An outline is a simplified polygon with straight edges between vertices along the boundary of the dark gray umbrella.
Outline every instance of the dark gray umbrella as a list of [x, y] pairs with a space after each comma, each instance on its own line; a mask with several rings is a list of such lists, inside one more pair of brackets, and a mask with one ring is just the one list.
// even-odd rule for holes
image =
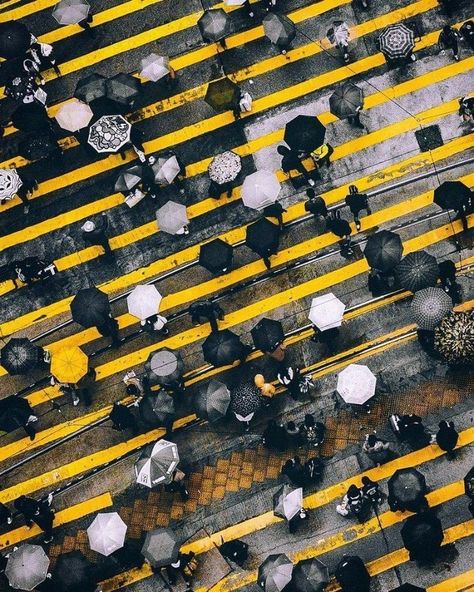
[[426, 330], [433, 331], [439, 322], [452, 310], [453, 306], [452, 299], [442, 288], [436, 287], [428, 287], [416, 292], [411, 303], [411, 311], [415, 322], [421, 330]]
[[38, 364], [42, 352], [41, 348], [35, 345], [27, 338], [12, 338], [1, 350], [1, 363], [4, 369], [11, 375], [19, 375], [26, 374]]
[[359, 109], [363, 107], [363, 93], [361, 89], [351, 82], [346, 82], [339, 87], [329, 98], [330, 112], [340, 119], [344, 119], [355, 115]]
[[245, 244], [252, 250], [261, 256], [267, 256], [271, 254], [275, 254], [278, 250], [279, 245], [280, 233], [279, 227], [265, 218], [262, 218], [247, 226]]
[[214, 331], [207, 337], [202, 346], [204, 358], [207, 362], [217, 367], [231, 364], [242, 357], [244, 347], [240, 340], [239, 336], [227, 329], [220, 331]]
[[244, 417], [259, 410], [262, 404], [262, 397], [259, 390], [255, 385], [253, 381], [245, 380], [238, 384], [236, 388], [231, 391], [231, 410], [235, 413]]
[[425, 477], [420, 472], [413, 468], [398, 469], [388, 481], [389, 501], [391, 503], [395, 502], [396, 506], [406, 510], [415, 512], [419, 510], [420, 506], [424, 500], [427, 489]]
[[268, 556], [264, 562], [260, 566], [258, 570], [258, 576], [257, 581], [259, 586], [266, 592], [280, 592], [288, 585], [291, 580], [293, 569], [293, 564], [289, 558], [284, 554], [274, 554]]
[[464, 478], [464, 480], [465, 494], [471, 498], [474, 498], [474, 464], [473, 466], [469, 471]]
[[7, 59], [14, 58], [22, 55], [27, 51], [31, 44], [31, 37], [30, 33], [25, 25], [17, 20], [12, 20], [0, 24], [0, 57]]
[[391, 270], [400, 262], [403, 251], [403, 245], [399, 235], [390, 231], [382, 230], [370, 236], [367, 241], [364, 254], [371, 268], [386, 272]]
[[75, 97], [89, 104], [91, 101], [101, 98], [106, 97], [107, 92], [106, 85], [107, 80], [105, 76], [95, 73], [94, 73], [78, 81], [74, 94]]
[[225, 271], [229, 271], [233, 261], [233, 246], [220, 239], [215, 239], [201, 246], [199, 257], [199, 264], [213, 274], [219, 274]]
[[226, 37], [231, 31], [231, 21], [227, 14], [223, 9], [219, 8], [220, 9], [214, 9], [206, 10], [197, 22], [201, 32], [203, 39], [207, 41], [218, 41]]
[[47, 128], [50, 124], [48, 114], [44, 106], [36, 101], [31, 103], [23, 103], [17, 107], [17, 109], [12, 113], [11, 119], [13, 126], [20, 130], [27, 131], [35, 131]]
[[110, 305], [107, 294], [95, 287], [80, 289], [73, 299], [70, 306], [73, 320], [86, 328], [101, 325], [110, 312]]
[[115, 191], [126, 193], [134, 188], [142, 181], [143, 177], [143, 165], [135, 165], [124, 170], [119, 176], [115, 184]]
[[56, 139], [52, 137], [51, 132], [42, 132], [34, 135], [30, 134], [23, 140], [19, 144], [18, 152], [22, 156], [31, 161], [47, 158], [52, 152], [58, 150], [58, 145]]
[[204, 100], [217, 112], [222, 112], [232, 108], [238, 102], [240, 95], [240, 89], [238, 85], [231, 81], [228, 77], [224, 77], [209, 83], [206, 92]]
[[408, 517], [401, 530], [402, 539], [405, 547], [409, 552], [410, 560], [431, 560], [436, 554], [441, 546], [444, 536], [441, 522], [432, 510], [431, 510]]
[[281, 322], [276, 320], [266, 318], [262, 318], [257, 324], [257, 325], [252, 328], [251, 333], [255, 347], [265, 352], [273, 352], [284, 340], [285, 336]]
[[400, 586], [396, 588], [391, 590], [390, 592], [426, 592], [426, 588], [422, 588], [409, 583], [405, 583]]
[[154, 392], [149, 396], [143, 398], [140, 403], [139, 406], [140, 415], [147, 424], [158, 427], [161, 426], [167, 426], [173, 421], [175, 414], [175, 402], [174, 398], [161, 389], [160, 391]]
[[434, 203], [435, 203], [442, 208], [447, 209], [457, 209], [464, 203], [471, 198], [471, 190], [465, 184], [460, 181], [444, 181], [434, 192]]
[[416, 251], [405, 256], [395, 268], [395, 274], [401, 286], [405, 289], [414, 292], [430, 286], [435, 286], [439, 277], [439, 270], [436, 258], [425, 251]]
[[298, 115], [286, 125], [285, 129], [284, 140], [292, 150], [299, 151], [306, 153], [310, 153], [324, 143], [325, 133], [326, 129], [316, 116], [302, 115]]
[[370, 576], [366, 567], [362, 559], [357, 556], [344, 555], [340, 562], [338, 564], [335, 571], [335, 578], [342, 588], [350, 590], [355, 582], [359, 584], [362, 590], [370, 588]]
[[61, 0], [55, 7], [52, 14], [55, 19], [59, 24], [64, 25], [76, 24], [86, 19], [90, 10], [90, 6], [86, 0]]
[[62, 554], [58, 558], [53, 573], [53, 580], [55, 589], [59, 592], [91, 592], [95, 587], [93, 580], [92, 573], [93, 566], [80, 551], [75, 550], [70, 552]]
[[158, 528], [147, 533], [142, 549], [142, 554], [150, 563], [153, 567], [158, 568], [169, 565], [177, 560], [180, 544], [176, 535], [170, 528]]
[[131, 106], [134, 101], [141, 93], [141, 81], [130, 74], [123, 73], [119, 73], [106, 81], [107, 98], [108, 98], [122, 105]]
[[25, 544], [20, 546], [9, 553], [7, 565], [5, 569], [5, 573], [12, 588], [29, 591], [34, 589], [46, 579], [50, 562], [43, 548], [37, 545]]
[[226, 385], [216, 380], [212, 379], [208, 384], [201, 386], [195, 398], [196, 409], [198, 416], [207, 419], [211, 422], [218, 421], [226, 416], [231, 401], [230, 392]]
[[283, 47], [287, 47], [292, 42], [296, 35], [296, 28], [293, 22], [285, 15], [273, 12], [269, 12], [264, 18], [262, 22], [264, 28], [265, 36], [273, 43]]
[[330, 580], [329, 571], [328, 567], [326, 565], [316, 558], [312, 558], [301, 561], [295, 566], [292, 576], [292, 584], [295, 588], [296, 592], [323, 592]]
[[145, 369], [149, 378], [153, 383], [165, 386], [181, 378], [184, 368], [184, 364], [180, 354], [179, 353], [168, 348], [162, 348], [154, 352], [151, 353], [145, 365]]

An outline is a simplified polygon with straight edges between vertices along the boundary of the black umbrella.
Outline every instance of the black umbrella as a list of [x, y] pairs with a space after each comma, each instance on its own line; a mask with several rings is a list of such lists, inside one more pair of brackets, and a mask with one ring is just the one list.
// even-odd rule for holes
[[73, 320], [85, 327], [91, 327], [101, 325], [110, 313], [110, 305], [107, 294], [95, 287], [80, 289], [73, 299], [70, 306]]
[[129, 107], [139, 95], [141, 91], [141, 81], [130, 74], [123, 73], [119, 73], [106, 81], [107, 98], [125, 106]]
[[127, 193], [138, 185], [142, 181], [144, 173], [143, 165], [135, 165], [128, 168], [121, 172], [115, 184], [115, 191]]
[[17, 375], [26, 374], [38, 364], [41, 356], [41, 348], [35, 345], [27, 338], [12, 338], [1, 350], [1, 363], [4, 369], [11, 375]]
[[405, 583], [400, 586], [396, 588], [391, 590], [390, 592], [426, 592], [426, 588], [422, 588], [409, 583]]
[[367, 241], [364, 254], [371, 268], [386, 272], [391, 270], [400, 262], [403, 251], [403, 245], [399, 235], [390, 231], [382, 230], [370, 236]]
[[240, 340], [239, 336], [227, 329], [219, 331], [214, 331], [207, 337], [202, 346], [204, 358], [207, 362], [217, 367], [231, 364], [242, 357], [244, 347]]
[[233, 248], [231, 245], [220, 239], [215, 239], [201, 246], [199, 257], [199, 264], [212, 273], [219, 274], [229, 270], [232, 265], [233, 259]]
[[106, 77], [99, 74], [94, 73], [78, 81], [74, 94], [74, 96], [84, 102], [89, 103], [96, 99], [98, 99], [106, 96], [107, 92], [106, 84], [107, 80]]
[[12, 114], [11, 119], [13, 126], [20, 130], [27, 131], [37, 131], [46, 128], [50, 125], [48, 114], [44, 106], [36, 101], [29, 103], [22, 103]]
[[264, 29], [265, 36], [273, 43], [283, 47], [287, 47], [292, 42], [296, 35], [296, 28], [293, 22], [285, 15], [273, 12], [269, 12], [264, 18], [262, 22]]
[[140, 415], [145, 423], [156, 427], [169, 425], [173, 421], [175, 414], [175, 402], [173, 397], [168, 395], [165, 391], [161, 390], [141, 399], [139, 406]]
[[54, 588], [59, 592], [88, 592], [94, 590], [95, 586], [93, 582], [92, 572], [93, 566], [80, 551], [76, 550], [59, 555], [53, 573], [52, 581], [54, 582]]
[[20, 397], [8, 397], [0, 400], [0, 431], [8, 432], [26, 424], [29, 417], [32, 413], [32, 410], [27, 400]]
[[26, 26], [18, 21], [9, 21], [0, 24], [0, 57], [7, 59], [22, 56], [27, 51], [31, 44], [31, 36]]
[[459, 181], [444, 181], [434, 192], [434, 203], [445, 209], [452, 209], [456, 210], [460, 208], [461, 205], [471, 198], [471, 190], [463, 183]]
[[414, 292], [431, 286], [435, 286], [439, 277], [439, 270], [436, 258], [424, 251], [416, 251], [405, 256], [395, 268], [395, 273], [401, 286], [407, 290]]
[[37, 160], [48, 157], [54, 151], [58, 150], [58, 145], [56, 139], [52, 137], [50, 133], [43, 133], [34, 135], [29, 135], [21, 142], [20, 142], [18, 151], [20, 155], [31, 161]]
[[231, 31], [231, 22], [229, 17], [223, 9], [219, 8], [220, 9], [214, 9], [206, 10], [198, 21], [198, 25], [201, 31], [202, 37], [207, 41], [219, 41], [228, 35]]
[[359, 109], [363, 107], [363, 93], [361, 89], [351, 82], [346, 82], [339, 87], [329, 98], [330, 112], [340, 119], [344, 119], [355, 115]]
[[464, 479], [465, 493], [469, 497], [474, 499], [474, 466], [473, 466], [466, 475]]
[[427, 488], [425, 478], [420, 472], [413, 468], [404, 468], [396, 471], [388, 481], [389, 499], [390, 506], [393, 502], [397, 507], [406, 510], [415, 512], [419, 510], [421, 505], [424, 501], [424, 497], [427, 492]]
[[259, 566], [257, 582], [262, 589], [266, 592], [280, 592], [288, 585], [291, 580], [293, 569], [293, 564], [289, 558], [284, 554], [274, 554], [268, 556], [264, 562]]
[[204, 100], [217, 112], [222, 112], [232, 108], [238, 101], [240, 97], [240, 89], [238, 85], [231, 81], [228, 77], [226, 77], [210, 82], [208, 85]]
[[262, 218], [246, 227], [246, 239], [245, 244], [252, 250], [261, 256], [267, 256], [271, 254], [274, 254], [278, 251], [280, 235], [280, 230], [278, 226], [265, 218]]
[[292, 150], [299, 151], [306, 153], [310, 153], [324, 143], [325, 133], [326, 129], [316, 116], [299, 115], [286, 125], [285, 129], [284, 140]]
[[231, 391], [231, 410], [235, 413], [244, 417], [259, 410], [262, 404], [262, 397], [259, 390], [256, 386], [253, 381], [245, 380], [238, 384], [236, 388]]
[[344, 555], [340, 562], [338, 564], [335, 571], [335, 577], [337, 581], [343, 589], [351, 590], [355, 581], [357, 582], [362, 590], [368, 589], [370, 582], [370, 575], [361, 557]]
[[34, 77], [25, 71], [17, 73], [7, 80], [4, 91], [5, 95], [13, 99], [18, 102], [23, 101], [25, 97], [29, 96], [30, 98], [34, 97], [34, 94], [38, 87], [37, 86]]
[[408, 517], [401, 530], [402, 539], [405, 547], [409, 552], [410, 556], [410, 560], [429, 560], [433, 558], [441, 546], [444, 536], [442, 525], [440, 521], [432, 510], [431, 510]]
[[252, 328], [251, 333], [255, 347], [265, 352], [273, 352], [283, 341], [285, 336], [281, 322], [272, 319], [262, 318], [257, 324], [257, 325]]
[[297, 592], [323, 592], [330, 580], [329, 571], [326, 565], [316, 558], [311, 558], [299, 562], [294, 568], [292, 576], [292, 584], [295, 588]]
[[216, 380], [212, 379], [209, 383], [200, 387], [195, 399], [196, 410], [199, 417], [207, 419], [211, 422], [217, 421], [225, 417], [230, 404], [230, 392], [226, 385]]
[[175, 533], [169, 528], [158, 528], [147, 533], [142, 549], [142, 554], [150, 563], [155, 568], [163, 567], [177, 561], [180, 544]]

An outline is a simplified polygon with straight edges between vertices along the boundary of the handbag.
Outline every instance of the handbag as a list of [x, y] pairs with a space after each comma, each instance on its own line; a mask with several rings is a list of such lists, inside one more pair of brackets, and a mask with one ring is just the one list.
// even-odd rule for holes
[[137, 189], [132, 193], [131, 193], [125, 197], [125, 202], [129, 208], [131, 208], [138, 204], [145, 196], [146, 194], [142, 191], [138, 189]]

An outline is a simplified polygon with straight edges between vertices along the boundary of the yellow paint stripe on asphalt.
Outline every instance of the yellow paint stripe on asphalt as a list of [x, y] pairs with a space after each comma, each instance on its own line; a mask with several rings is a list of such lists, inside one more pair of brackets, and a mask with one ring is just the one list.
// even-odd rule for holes
[[22, 6], [4, 13], [0, 14], [0, 22], [5, 22], [11, 20], [17, 20], [35, 13], [49, 8], [53, 8], [57, 2], [57, 0], [33, 0]]
[[[57, 527], [79, 519], [85, 516], [99, 511], [112, 506], [113, 502], [111, 494], [108, 492], [92, 498], [74, 505], [64, 510], [60, 511], [55, 514], [54, 526]], [[39, 535], [42, 531], [38, 526], [34, 525], [30, 530], [24, 527], [18, 528], [0, 536], [0, 550], [25, 541]]]
[[[8, 1], [3, 1], [0, 6], [0, 9], [3, 10], [8, 7], [18, 3], [22, 1], [20, 0], [6, 0]], [[0, 22], [5, 22], [4, 19], [4, 14], [6, 13], [2, 13], [1, 15], [0, 13]]]
[[427, 588], [427, 592], [474, 592], [474, 569], [470, 570]]

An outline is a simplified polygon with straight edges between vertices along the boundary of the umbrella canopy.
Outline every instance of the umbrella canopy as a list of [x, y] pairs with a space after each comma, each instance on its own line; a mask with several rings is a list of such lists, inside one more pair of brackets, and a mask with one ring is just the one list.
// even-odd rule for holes
[[371, 268], [377, 269], [384, 272], [392, 270], [401, 260], [403, 251], [403, 245], [399, 235], [390, 231], [382, 230], [370, 236], [367, 241], [364, 254]]
[[246, 0], [224, 0], [224, 4], [228, 6], [240, 6], [244, 4]]
[[23, 55], [27, 51], [31, 44], [31, 36], [26, 26], [18, 21], [12, 21], [14, 20], [0, 23], [0, 57], [8, 59]]
[[161, 231], [174, 235], [186, 225], [188, 224], [189, 220], [187, 216], [186, 206], [183, 205], [171, 200], [170, 200], [157, 210], [156, 215], [158, 226]]
[[474, 464], [473, 466], [469, 471], [464, 478], [464, 480], [465, 494], [472, 498], [474, 498]]
[[158, 313], [161, 304], [162, 296], [154, 285], [137, 285], [127, 297], [127, 304], [129, 313], [134, 316], [142, 320]]
[[326, 565], [316, 558], [311, 558], [299, 562], [294, 568], [292, 576], [292, 584], [295, 588], [297, 592], [323, 592], [330, 580], [329, 571]]
[[434, 287], [428, 287], [417, 292], [414, 296], [411, 305], [411, 309], [414, 320], [420, 329], [433, 331], [437, 324], [452, 310], [453, 304], [451, 298], [443, 289]]
[[431, 559], [439, 549], [442, 543], [444, 536], [441, 523], [433, 511], [429, 510], [409, 517], [405, 522], [401, 530], [401, 535], [405, 548], [409, 551], [411, 560], [426, 559]]
[[27, 423], [28, 418], [31, 414], [31, 408], [27, 400], [19, 397], [13, 397], [11, 396], [0, 400], [0, 431], [10, 432]]
[[242, 192], [241, 194], [244, 205], [253, 209], [262, 209], [276, 201], [281, 189], [281, 185], [275, 173], [270, 171], [260, 170], [246, 177], [242, 187]]
[[5, 570], [5, 573], [12, 588], [29, 591], [33, 589], [46, 579], [47, 574], [50, 561], [46, 554], [41, 546], [28, 544], [24, 544], [10, 552]]
[[231, 409], [234, 413], [245, 417], [259, 410], [262, 404], [262, 397], [259, 390], [255, 385], [253, 381], [245, 380], [238, 384], [236, 388], [231, 391]]
[[0, 199], [10, 199], [16, 194], [18, 190], [23, 184], [20, 178], [16, 169], [0, 169]]
[[263, 255], [276, 253], [278, 250], [280, 235], [279, 227], [265, 218], [262, 218], [247, 226], [246, 233], [246, 239], [245, 244], [252, 250], [258, 254]]
[[140, 402], [139, 408], [142, 419], [150, 425], [158, 427], [167, 426], [173, 421], [176, 411], [174, 398], [162, 390], [153, 393], [153, 396], [143, 398]]
[[62, 0], [54, 7], [52, 14], [56, 21], [61, 25], [65, 25], [76, 24], [86, 19], [89, 13], [90, 6], [86, 0]]
[[94, 115], [92, 110], [89, 105], [77, 100], [73, 100], [73, 101], [63, 104], [56, 114], [55, 117], [60, 127], [68, 131], [75, 132], [88, 126], [90, 123]]
[[117, 512], [112, 512], [108, 513], [98, 513], [87, 530], [90, 548], [95, 551], [105, 556], [108, 556], [117, 550], [123, 547], [127, 530], [127, 526]]
[[59, 592], [89, 592], [94, 590], [93, 577], [92, 579], [93, 568], [92, 564], [88, 561], [80, 551], [75, 550], [67, 553], [60, 554], [56, 562], [53, 574], [53, 578], [55, 589]]
[[18, 150], [20, 155], [31, 161], [47, 158], [53, 151], [57, 150], [58, 145], [55, 139], [48, 133], [41, 133], [34, 135], [29, 135], [23, 140], [19, 144]]
[[124, 106], [131, 106], [136, 98], [138, 97], [141, 91], [141, 81], [130, 74], [120, 73], [106, 80], [106, 97]]
[[242, 344], [238, 335], [227, 329], [220, 331], [214, 331], [207, 337], [202, 346], [204, 358], [207, 362], [217, 367], [231, 364], [242, 356]]
[[127, 193], [138, 185], [142, 181], [143, 177], [143, 165], [133, 165], [122, 172], [119, 176], [115, 184], [115, 191]]
[[226, 77], [210, 82], [208, 85], [204, 100], [217, 112], [223, 112], [233, 107], [240, 98], [240, 90], [239, 86]]
[[395, 268], [395, 274], [401, 286], [405, 289], [414, 292], [430, 286], [435, 286], [439, 277], [439, 270], [436, 258], [425, 251], [416, 251], [405, 256]]
[[391, 477], [388, 482], [389, 497], [402, 508], [411, 511], [416, 511], [424, 500], [424, 496], [427, 492], [426, 479], [420, 472], [413, 468], [399, 469]]
[[109, 314], [111, 309], [107, 294], [95, 287], [89, 287], [78, 291], [78, 292], [71, 302], [70, 307], [73, 320], [86, 328], [101, 325]]
[[231, 31], [231, 20], [223, 9], [211, 9], [205, 11], [198, 21], [198, 25], [200, 29], [203, 38], [207, 41], [219, 41], [228, 35]]
[[309, 153], [323, 144], [326, 129], [316, 116], [299, 115], [286, 125], [285, 129], [284, 140], [292, 150]]
[[169, 58], [165, 56], [161, 56], [155, 53], [152, 53], [140, 60], [140, 76], [155, 82], [166, 76], [170, 71]]
[[[29, 97], [30, 104], [34, 99], [34, 93], [36, 92], [37, 86], [34, 77], [30, 74], [24, 71], [19, 70], [18, 73], [8, 79], [5, 85], [4, 94], [17, 102], [24, 101], [25, 97]], [[17, 60], [12, 60], [10, 61], [14, 62]], [[5, 64], [9, 64], [8, 60]], [[23, 66], [18, 65], [19, 68]]]
[[41, 348], [35, 345], [27, 338], [12, 338], [1, 350], [0, 354], [2, 367], [11, 375], [19, 375], [26, 374], [36, 366], [40, 358]]
[[308, 318], [317, 328], [323, 331], [341, 326], [346, 305], [332, 293], [329, 293], [312, 299], [310, 311]]
[[62, 349], [57, 352], [53, 353], [51, 361], [51, 372], [58, 381], [64, 383], [76, 383], [88, 372], [88, 357], [78, 346], [71, 346]]
[[171, 184], [179, 174], [181, 168], [176, 155], [171, 153], [172, 154], [158, 157], [156, 161], [152, 166], [155, 177], [155, 182], [167, 185]]
[[258, 570], [258, 577], [257, 581], [259, 586], [266, 592], [280, 592], [288, 585], [291, 580], [293, 569], [293, 564], [285, 554], [274, 554], [268, 556], [264, 562], [260, 566]]
[[211, 422], [215, 422], [225, 417], [227, 413], [231, 400], [230, 393], [226, 385], [212, 378], [208, 383], [200, 387], [195, 398], [195, 403], [197, 410], [198, 416], [206, 419]]
[[172, 480], [172, 475], [179, 462], [179, 458], [177, 445], [164, 439], [161, 439], [145, 448], [135, 464], [135, 472], [137, 484], [138, 483], [151, 488], [161, 483], [168, 483]]
[[261, 350], [264, 352], [273, 352], [284, 340], [285, 336], [281, 322], [276, 320], [270, 319], [264, 317], [252, 328], [251, 333], [254, 344], [256, 348]]
[[287, 46], [292, 42], [296, 35], [296, 28], [293, 22], [285, 15], [274, 12], [269, 12], [264, 18], [262, 22], [264, 29], [265, 36], [273, 43], [285, 47]]
[[199, 257], [199, 264], [213, 274], [219, 274], [229, 270], [231, 268], [233, 260], [233, 246], [220, 239], [215, 239], [201, 246]]
[[471, 198], [471, 190], [465, 184], [460, 181], [444, 181], [434, 192], [434, 203], [445, 209], [459, 209], [462, 203]]
[[104, 115], [89, 127], [88, 143], [99, 153], [116, 153], [125, 145], [130, 142], [131, 125], [122, 115]]
[[455, 365], [465, 365], [474, 364], [474, 314], [472, 310], [465, 312], [453, 312], [447, 315], [434, 330], [434, 345], [435, 349], [448, 364]]
[[379, 37], [379, 41], [380, 49], [388, 59], [406, 58], [411, 53], [414, 47], [414, 32], [402, 23], [398, 23], [390, 26], [385, 29]]
[[225, 151], [214, 158], [209, 167], [208, 173], [211, 180], [218, 184], [223, 184], [235, 180], [242, 168], [240, 156], [231, 151]]
[[274, 515], [290, 521], [303, 507], [303, 492], [302, 488], [294, 488], [287, 484], [284, 484], [273, 496], [273, 509]]
[[422, 588], [418, 586], [409, 583], [405, 583], [400, 586], [396, 588], [391, 590], [390, 592], [426, 592], [426, 588]]
[[338, 374], [337, 390], [344, 401], [349, 404], [356, 405], [362, 405], [375, 395], [376, 377], [366, 365], [351, 364]]
[[177, 560], [180, 544], [176, 535], [170, 528], [159, 528], [147, 533], [141, 552], [144, 557], [148, 560], [153, 567], [158, 568], [169, 565]]
[[74, 97], [88, 104], [97, 99], [105, 97], [107, 93], [106, 86], [107, 77], [96, 73], [94, 73], [84, 78], [79, 80], [74, 93]]
[[184, 369], [184, 364], [179, 353], [167, 348], [163, 348], [151, 353], [145, 365], [145, 369], [150, 379], [157, 383], [165, 386], [171, 382], [176, 380], [181, 377]]
[[369, 588], [370, 580], [370, 576], [362, 559], [357, 556], [344, 555], [340, 562], [338, 564], [335, 571], [335, 577], [337, 581], [344, 589], [346, 588], [350, 590], [354, 582], [357, 582], [362, 590]]
[[330, 112], [340, 119], [344, 119], [355, 115], [359, 109], [363, 108], [363, 93], [361, 89], [351, 82], [347, 82], [338, 87], [338, 89], [329, 97]]
[[20, 130], [27, 131], [36, 131], [48, 128], [50, 122], [47, 111], [41, 103], [35, 101], [31, 103], [21, 103], [12, 114], [11, 119], [13, 126]]

